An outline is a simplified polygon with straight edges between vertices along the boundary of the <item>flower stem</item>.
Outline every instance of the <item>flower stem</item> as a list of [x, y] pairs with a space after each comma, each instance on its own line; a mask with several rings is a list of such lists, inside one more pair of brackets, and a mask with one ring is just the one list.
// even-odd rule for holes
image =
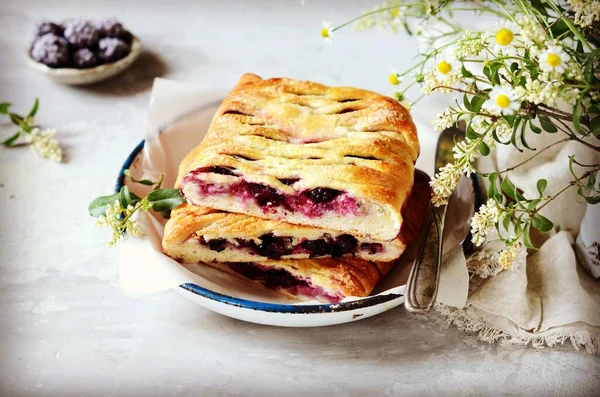
[[509, 167], [504, 170], [497, 172], [500, 174], [502, 174], [513, 170], [523, 165], [532, 160], [547, 150], [555, 146], [568, 141], [573, 140], [570, 138], [564, 138], [542, 149], [529, 158], [511, 167]]

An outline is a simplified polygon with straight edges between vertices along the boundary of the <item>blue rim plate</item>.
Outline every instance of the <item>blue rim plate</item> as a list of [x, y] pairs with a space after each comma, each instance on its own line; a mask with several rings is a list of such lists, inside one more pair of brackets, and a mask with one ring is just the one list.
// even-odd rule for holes
[[[390, 293], [367, 297], [353, 301], [333, 304], [313, 304], [309, 305], [297, 304], [276, 304], [242, 299], [216, 292], [192, 283], [180, 284], [180, 288], [202, 297], [218, 302], [237, 307], [250, 310], [257, 310], [272, 313], [301, 314], [312, 314], [327, 313], [351, 311], [359, 309], [382, 304], [403, 297], [403, 294]], [[125, 177], [124, 170], [130, 168], [136, 157], [140, 154], [144, 147], [145, 142], [143, 139], [127, 157], [119, 172], [115, 187], [115, 192], [119, 192], [125, 183]]]

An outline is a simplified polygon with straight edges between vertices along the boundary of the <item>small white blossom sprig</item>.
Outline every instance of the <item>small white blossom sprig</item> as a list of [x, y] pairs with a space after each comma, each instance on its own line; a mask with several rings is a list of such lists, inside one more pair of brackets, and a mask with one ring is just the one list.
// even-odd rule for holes
[[[473, 218], [472, 229], [473, 241], [478, 245], [483, 243], [489, 231], [495, 228], [508, 249], [498, 259], [507, 268], [521, 245], [533, 248], [529, 233], [532, 228], [544, 232], [553, 229], [553, 223], [539, 212], [559, 195], [575, 186], [578, 195], [591, 204], [600, 203], [600, 195], [595, 180], [600, 164], [580, 164], [575, 158], [571, 159], [573, 181], [552, 194], [545, 194], [546, 180], [538, 180], [538, 197], [526, 197], [511, 182], [509, 173], [557, 144], [573, 141], [600, 153], [600, 22], [600, 2], [572, 0], [563, 2], [471, 2], [444, 0], [417, 2], [386, 0], [382, 5], [328, 31], [336, 31], [351, 23], [360, 28], [384, 27], [425, 37], [430, 47], [419, 54], [414, 66], [402, 71], [393, 70], [387, 78], [396, 91], [393, 96], [401, 103], [414, 96], [415, 87], [421, 87], [412, 106], [424, 96], [438, 93], [453, 94], [454, 104], [441, 112], [432, 125], [440, 131], [460, 123], [465, 125], [466, 139], [456, 143], [453, 149], [455, 161], [441, 168], [431, 182], [434, 205], [446, 205], [461, 175], [476, 173], [489, 181], [488, 201]], [[489, 155], [496, 145], [510, 145], [522, 152], [531, 151], [532, 155], [524, 161], [508, 169], [489, 174], [478, 171], [477, 161], [480, 157]], [[487, 31], [471, 30], [456, 19], [458, 13], [469, 13], [473, 16], [484, 13], [498, 17], [499, 22]], [[545, 148], [532, 147], [528, 142], [529, 134], [562, 134], [563, 138]]]
[[10, 111], [11, 104], [7, 102], [0, 103], [0, 114], [4, 114], [8, 116], [13, 124], [17, 126], [18, 130], [12, 135], [4, 140], [2, 143], [5, 147], [12, 147], [26, 145], [30, 145], [31, 149], [44, 158], [58, 162], [62, 162], [62, 150], [58, 142], [54, 137], [56, 129], [42, 129], [35, 125], [34, 118], [39, 108], [39, 101], [37, 97], [29, 112], [25, 117]]
[[155, 182], [146, 179], [142, 180], [137, 180], [130, 176], [129, 170], [125, 170], [124, 174], [129, 178], [132, 183], [136, 183], [152, 187], [152, 191], [146, 196], [142, 198], [129, 191], [129, 189], [126, 185], [121, 188], [120, 191], [111, 195], [98, 197], [91, 202], [88, 209], [90, 215], [97, 218], [95, 225], [102, 227], [107, 227], [112, 229], [112, 235], [109, 241], [109, 246], [114, 246], [121, 241], [122, 237], [127, 234], [134, 237], [141, 236], [143, 233], [133, 217], [136, 211], [140, 210], [147, 212], [152, 210], [160, 213], [167, 220], [170, 216], [170, 211], [180, 205], [185, 201], [181, 196], [179, 190], [170, 188], [164, 189], [160, 188], [163, 181], [162, 175], [159, 181]]

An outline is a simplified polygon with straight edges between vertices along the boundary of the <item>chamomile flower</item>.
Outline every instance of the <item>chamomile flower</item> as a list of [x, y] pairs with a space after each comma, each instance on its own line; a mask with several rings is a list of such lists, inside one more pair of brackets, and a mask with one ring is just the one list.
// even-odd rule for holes
[[448, 53], [441, 56], [437, 61], [435, 66], [435, 70], [438, 76], [438, 78], [443, 79], [459, 72], [460, 69], [457, 61], [452, 55]]
[[504, 86], [495, 86], [490, 93], [490, 97], [483, 105], [484, 108], [495, 114], [511, 115], [520, 108], [520, 104], [517, 100], [513, 91], [510, 87]]
[[323, 21], [322, 28], [320, 34], [325, 40], [326, 42], [331, 43], [331, 39], [333, 36], [333, 30], [331, 22], [327, 21]]
[[538, 58], [540, 69], [547, 72], [552, 72], [563, 73], [570, 59], [569, 55], [560, 47], [556, 45], [550, 45], [538, 55]]
[[514, 47], [516, 36], [516, 29], [509, 23], [505, 22], [498, 25], [496, 29], [490, 34], [492, 43], [495, 47], [496, 51], [505, 53], [510, 51]]
[[388, 79], [390, 84], [396, 86], [400, 84], [401, 83], [401, 79], [399, 75], [396, 71], [397, 70], [392, 69]]

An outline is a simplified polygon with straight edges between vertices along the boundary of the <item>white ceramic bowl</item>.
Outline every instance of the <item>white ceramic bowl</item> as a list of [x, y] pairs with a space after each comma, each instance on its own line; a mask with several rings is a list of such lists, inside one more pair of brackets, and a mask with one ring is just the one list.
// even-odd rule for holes
[[138, 58], [142, 51], [142, 44], [138, 38], [134, 36], [131, 46], [131, 51], [127, 56], [113, 63], [109, 63], [86, 69], [64, 68], [52, 68], [36, 61], [32, 58], [28, 48], [26, 59], [28, 66], [34, 70], [43, 74], [51, 78], [60, 83], [70, 85], [86, 85], [96, 83], [105, 80], [122, 72], [126, 69]]

